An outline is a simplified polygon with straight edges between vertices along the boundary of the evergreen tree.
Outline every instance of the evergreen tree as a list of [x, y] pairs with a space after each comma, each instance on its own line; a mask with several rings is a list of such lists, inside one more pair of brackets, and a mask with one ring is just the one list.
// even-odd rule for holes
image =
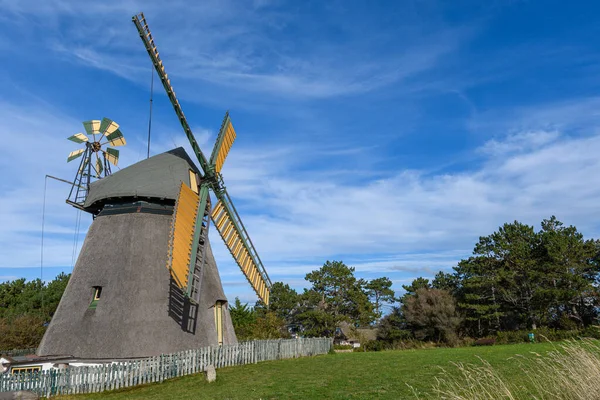
[[392, 282], [389, 278], [385, 277], [380, 277], [382, 278], [377, 278], [370, 281], [365, 285], [365, 289], [366, 289], [369, 296], [372, 300], [374, 307], [374, 311], [377, 318], [381, 318], [382, 314], [381, 309], [383, 303], [391, 303], [395, 301], [395, 292], [391, 288]]
[[367, 325], [374, 321], [376, 317], [373, 305], [369, 300], [368, 296], [365, 289], [366, 283], [363, 279], [357, 279], [354, 275], [355, 268], [346, 266], [342, 261], [327, 261], [321, 269], [312, 272], [306, 275], [305, 279], [312, 284], [311, 290], [320, 296], [321, 308], [331, 314], [336, 323], [346, 320], [357, 325]]
[[253, 332], [253, 327], [256, 322], [257, 318], [256, 312], [246, 304], [242, 304], [239, 298], [235, 297], [234, 305], [229, 307], [229, 310], [232, 321], [238, 340], [251, 340]]
[[0, 283], [0, 349], [26, 348], [35, 347], [39, 344], [47, 326], [58, 305], [71, 275], [62, 273], [53, 280], [45, 284], [39, 279], [27, 281], [23, 278], [7, 282]]
[[549, 305], [549, 316], [556, 326], [560, 327], [565, 324], [569, 327], [586, 325], [592, 322], [596, 314], [595, 310], [598, 305], [594, 284], [599, 271], [599, 266], [595, 259], [597, 252], [597, 243], [593, 240], [584, 240], [582, 234], [573, 226], [566, 227], [553, 216], [551, 218], [543, 221], [540, 236], [542, 247], [541, 261], [544, 271], [544, 299]]

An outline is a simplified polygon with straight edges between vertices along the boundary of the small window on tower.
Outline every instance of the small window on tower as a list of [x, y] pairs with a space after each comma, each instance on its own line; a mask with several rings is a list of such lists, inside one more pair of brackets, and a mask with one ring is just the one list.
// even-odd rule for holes
[[89, 308], [95, 309], [101, 297], [102, 291], [102, 287], [100, 286], [94, 286], [93, 288], [92, 286], [93, 292], [93, 296], [92, 301], [90, 304]]
[[191, 189], [197, 194], [199, 193], [198, 188], [198, 181], [197, 176], [195, 172], [191, 170], [189, 170], [190, 186]]

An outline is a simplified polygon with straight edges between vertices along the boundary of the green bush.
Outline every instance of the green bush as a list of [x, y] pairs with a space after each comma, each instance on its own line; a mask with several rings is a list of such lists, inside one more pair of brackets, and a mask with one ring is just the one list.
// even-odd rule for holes
[[347, 350], [352, 349], [355, 347], [352, 345], [340, 345], [338, 344], [333, 346], [334, 350]]
[[529, 342], [528, 336], [527, 336], [529, 332], [521, 331], [499, 331], [496, 335], [496, 343], [501, 344], [511, 344]]
[[384, 341], [378, 340], [369, 340], [371, 341], [367, 341], [363, 344], [361, 344], [361, 349], [355, 350], [356, 351], [380, 351], [388, 349], [386, 344]]
[[468, 347], [474, 345], [474, 344], [476, 340], [470, 337], [466, 336], [467, 337], [459, 338], [457, 346], [460, 347]]
[[584, 330], [562, 330], [545, 327], [540, 327], [539, 329], [533, 330], [505, 331], [497, 332], [496, 337], [496, 343], [503, 344], [528, 343], [529, 341], [528, 333], [534, 333], [536, 342], [543, 341], [559, 341], [571, 339], [577, 339], [581, 337], [589, 337], [600, 338], [600, 330], [597, 328], [590, 327]]
[[[429, 348], [440, 347], [439, 343], [416, 340], [417, 339], [410, 339], [408, 340], [399, 340], [391, 342], [387, 341], [379, 340], [375, 340], [369, 341], [362, 343], [359, 348], [354, 348], [354, 351], [372, 351], [395, 350], [420, 349]], [[444, 347], [443, 343], [441, 347]]]
[[591, 338], [600, 339], [600, 326], [592, 325], [593, 326], [589, 326], [582, 331], [581, 332], [581, 337], [586, 337]]
[[578, 339], [581, 335], [582, 331], [578, 330], [559, 330], [545, 327], [541, 327], [534, 331], [532, 331], [535, 335], [536, 341], [546, 341], [544, 340], [553, 341], [559, 341], [569, 339]]
[[414, 339], [414, 336], [412, 331], [405, 329], [389, 329], [384, 326], [379, 328], [378, 334], [377, 336], [377, 340], [381, 340], [390, 343], [397, 341], [402, 341]]
[[561, 330], [578, 330], [580, 326], [578, 323], [574, 321], [565, 314], [563, 314], [560, 318], [558, 322], [558, 324]]
[[405, 350], [410, 349], [422, 349], [439, 347], [443, 347], [438, 343], [427, 341], [421, 341], [415, 339], [403, 341], [393, 343], [394, 346], [393, 349]]
[[26, 314], [12, 319], [0, 318], [0, 349], [18, 349], [33, 348], [38, 346], [44, 334], [46, 329], [43, 325], [45, 321], [42, 316]]
[[490, 346], [495, 344], [496, 342], [496, 338], [490, 337], [486, 337], [488, 338], [481, 338], [477, 340], [472, 344], [475, 346]]

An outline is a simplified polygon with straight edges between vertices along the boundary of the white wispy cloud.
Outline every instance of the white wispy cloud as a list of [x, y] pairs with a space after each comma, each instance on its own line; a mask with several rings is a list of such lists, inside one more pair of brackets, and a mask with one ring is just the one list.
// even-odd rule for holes
[[598, 221], [588, 218], [600, 209], [595, 199], [600, 195], [597, 183], [600, 165], [596, 155], [600, 148], [600, 135], [572, 137], [565, 133], [539, 130], [522, 132], [491, 140], [472, 152], [487, 155], [485, 162], [478, 168], [441, 174], [424, 174], [419, 171], [399, 169], [382, 179], [340, 183], [324, 170], [304, 174], [285, 167], [288, 152], [255, 155], [252, 149], [238, 149], [230, 155], [224, 175], [236, 203], [242, 201], [253, 213], [244, 218], [254, 241], [269, 261], [275, 264], [284, 260], [300, 260], [308, 255], [326, 257], [333, 254], [364, 255], [378, 252], [395, 254], [397, 264], [407, 253], [423, 251], [444, 251], [452, 249], [469, 249], [481, 234], [490, 233], [503, 223], [517, 219], [536, 225], [543, 219], [555, 214], [569, 223], [575, 224], [588, 235], [597, 235]]
[[[330, 171], [303, 171], [297, 167], [299, 160], [311, 160], [310, 150], [302, 145], [279, 149], [257, 148], [248, 143], [243, 147], [234, 147], [225, 164], [223, 172], [228, 189], [273, 280], [300, 279], [308, 272], [320, 266], [327, 259], [342, 259], [357, 268], [358, 273], [388, 275], [396, 279], [417, 275], [433, 276], [437, 270], [447, 270], [461, 258], [467, 256], [479, 235], [491, 233], [502, 223], [516, 219], [533, 225], [554, 214], [568, 224], [576, 224], [588, 237], [597, 235], [600, 227], [597, 220], [589, 217], [598, 213], [600, 161], [596, 156], [600, 150], [600, 135], [573, 137], [561, 132], [537, 130], [494, 139], [472, 152], [486, 155], [486, 160], [480, 167], [451, 173], [433, 174], [399, 168], [381, 178], [356, 181], [340, 180]], [[1, 267], [38, 267], [43, 186], [45, 171], [68, 179], [74, 170], [63, 160], [73, 145], [63, 137], [80, 129], [80, 123], [59, 110], [2, 104], [0, 118], [16, 122], [0, 127], [0, 138], [12, 137], [18, 130], [22, 142], [30, 145], [0, 149], [3, 171], [15, 170], [13, 174], [4, 173], [0, 198], [1, 219], [0, 234]], [[68, 188], [50, 184], [47, 193], [45, 261], [48, 266], [70, 266], [72, 258], [75, 211], [63, 203]], [[242, 277], [213, 228], [211, 232], [214, 251], [225, 279], [236, 283]], [[145, 150], [144, 143], [134, 141], [123, 151], [122, 166], [135, 161], [136, 147]], [[171, 147], [167, 133], [157, 135], [154, 153]], [[203, 148], [214, 140], [215, 131], [198, 127]], [[192, 154], [182, 134], [175, 134], [175, 141], [184, 144]], [[87, 228], [86, 215], [82, 225], [82, 233]], [[369, 148], [350, 151], [353, 155]], [[345, 156], [347, 152], [339, 150], [339, 157]]]
[[493, 139], [486, 142], [484, 146], [482, 146], [480, 150], [485, 153], [489, 153], [497, 156], [504, 154], [516, 152], [530, 151], [537, 148], [538, 149], [545, 145], [554, 141], [559, 138], [560, 134], [558, 131], [527, 131], [510, 135], [499, 140]]
[[[7, 14], [6, 21], [25, 30], [35, 20], [35, 29], [44, 30], [44, 46], [66, 60], [110, 72], [146, 86], [147, 56], [129, 17], [143, 8], [171, 77], [176, 75], [180, 94], [198, 101], [209, 101], [227, 89], [228, 98], [260, 93], [264, 95], [297, 99], [326, 98], [366, 92], [414, 77], [435, 67], [441, 58], [456, 50], [469, 31], [434, 24], [427, 35], [409, 28], [396, 32], [389, 31], [394, 27], [380, 26], [381, 34], [368, 41], [351, 23], [339, 28], [348, 33], [346, 41], [332, 41], [294, 21], [302, 16], [301, 12], [295, 14], [267, 2], [256, 4], [240, 1], [214, 1], [195, 3], [174, 1], [166, 8], [139, 1], [113, 2], [85, 5], [77, 1], [51, 0], [40, 6], [29, 1], [0, 3]], [[210, 90], [211, 96], [202, 97], [194, 96], [199, 89]]]
[[496, 107], [485, 112], [480, 112], [468, 121], [468, 127], [474, 132], [484, 133], [491, 131], [502, 135], [511, 134], [520, 134], [528, 132], [550, 132], [557, 131], [572, 134], [590, 135], [596, 133], [600, 124], [600, 97], [590, 97], [561, 99], [547, 102], [540, 106], [540, 104], [515, 105], [508, 107]]

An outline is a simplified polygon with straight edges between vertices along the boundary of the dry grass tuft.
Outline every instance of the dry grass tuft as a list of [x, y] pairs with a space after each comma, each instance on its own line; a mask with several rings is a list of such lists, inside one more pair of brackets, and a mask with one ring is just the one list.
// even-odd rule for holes
[[481, 364], [471, 364], [453, 363], [454, 371], [443, 370], [433, 386], [433, 394], [439, 399], [462, 400], [480, 400], [511, 399], [596, 400], [600, 399], [600, 345], [597, 340], [589, 339], [584, 339], [579, 341], [569, 341], [555, 346], [553, 350], [544, 355], [532, 353], [528, 357], [517, 356], [522, 373], [527, 377], [528, 384], [524, 386], [517, 386], [498, 374], [490, 364], [481, 358]]

